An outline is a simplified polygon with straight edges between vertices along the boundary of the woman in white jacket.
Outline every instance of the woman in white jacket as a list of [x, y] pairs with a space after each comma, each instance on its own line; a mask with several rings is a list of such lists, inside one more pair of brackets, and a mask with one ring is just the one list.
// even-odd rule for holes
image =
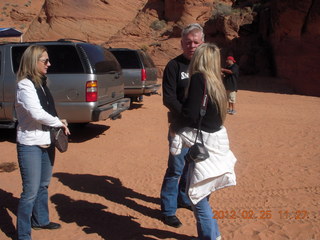
[[[219, 49], [215, 44], [205, 43], [197, 48], [189, 66], [189, 73], [191, 77], [187, 93], [187, 98], [182, 107], [182, 117], [179, 122], [175, 127], [176, 134], [171, 146], [171, 151], [172, 155], [179, 154], [183, 146], [191, 147], [194, 143], [200, 118], [200, 110], [205, 90], [208, 96], [208, 101], [205, 114], [202, 119], [201, 128], [202, 135], [205, 147], [208, 149], [209, 157], [205, 161], [189, 164], [188, 186], [187, 190], [197, 222], [198, 240], [216, 240], [221, 238], [217, 222], [213, 215], [209, 202], [210, 193], [218, 189], [236, 184], [236, 180], [234, 170], [236, 159], [230, 150], [228, 136], [226, 130], [223, 126], [226, 117], [227, 109], [227, 104], [226, 92], [221, 77], [220, 53]], [[199, 135], [197, 141], [201, 141]]]
[[66, 121], [60, 120], [57, 116], [52, 96], [46, 84], [46, 76], [47, 70], [50, 65], [49, 56], [45, 47], [37, 45], [32, 45], [27, 48], [22, 56], [17, 76], [18, 81], [17, 86], [15, 108], [18, 120], [17, 133], [17, 150], [19, 166], [22, 179], [23, 190], [19, 202], [17, 214], [17, 232], [18, 240], [31, 240], [31, 227], [35, 229], [57, 229], [61, 227], [58, 223], [49, 222], [48, 203], [48, 186], [51, 178], [55, 155], [55, 148], [51, 143], [49, 127], [62, 127], [66, 134], [70, 134]]

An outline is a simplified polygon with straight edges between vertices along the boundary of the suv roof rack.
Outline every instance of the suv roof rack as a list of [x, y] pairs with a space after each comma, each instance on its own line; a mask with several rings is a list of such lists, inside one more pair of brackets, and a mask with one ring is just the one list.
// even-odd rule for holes
[[[72, 43], [72, 39], [68, 40], [70, 39], [58, 39], [60, 40], [55, 40], [39, 41], [34, 41], [18, 42], [4, 42], [0, 41], [0, 45], [6, 45], [10, 44], [15, 45], [34, 44], [40, 44], [60, 42]], [[87, 43], [87, 42], [80, 40], [74, 39], [74, 41], [78, 41], [80, 42]]]
[[71, 38], [62, 38], [64, 39], [60, 39], [56, 40], [59, 42], [72, 41], [76, 41], [86, 43], [88, 42], [83, 40]]

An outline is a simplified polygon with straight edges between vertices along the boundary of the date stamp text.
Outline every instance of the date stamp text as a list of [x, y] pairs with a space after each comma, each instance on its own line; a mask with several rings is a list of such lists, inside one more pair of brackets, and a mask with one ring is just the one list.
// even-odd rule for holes
[[276, 211], [268, 210], [253, 210], [247, 209], [249, 210], [242, 210], [238, 211], [234, 210], [214, 210], [213, 213], [214, 214], [213, 218], [216, 219], [271, 219], [275, 217], [282, 219], [304, 219], [308, 217], [309, 213], [307, 210], [280, 210]]

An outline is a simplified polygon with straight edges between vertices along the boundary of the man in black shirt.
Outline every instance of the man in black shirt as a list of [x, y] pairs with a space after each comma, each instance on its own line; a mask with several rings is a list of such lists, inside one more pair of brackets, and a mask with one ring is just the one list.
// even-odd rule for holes
[[237, 84], [238, 79], [239, 75], [239, 68], [234, 57], [230, 56], [228, 56], [226, 62], [227, 65], [226, 68], [222, 68], [221, 70], [224, 74], [224, 84], [227, 92], [228, 102], [228, 113], [232, 115], [236, 114], [235, 106], [236, 100]]
[[[163, 76], [163, 103], [168, 109], [168, 121], [170, 125], [168, 134], [169, 146], [171, 145], [171, 137], [173, 133], [174, 126], [178, 121], [182, 108], [182, 104], [185, 99], [185, 92], [189, 82], [189, 78], [188, 69], [190, 61], [197, 47], [204, 42], [204, 35], [202, 27], [198, 24], [191, 24], [182, 30], [181, 44], [183, 53], [175, 58], [169, 61], [165, 68]], [[161, 211], [164, 217], [163, 221], [166, 224], [173, 227], [180, 227], [182, 224], [176, 216], [176, 211], [178, 207], [186, 208], [191, 210], [190, 201], [185, 191], [186, 185], [186, 175], [188, 167], [185, 163], [184, 157], [188, 149], [183, 148], [180, 155], [174, 156], [169, 153], [168, 166], [164, 178], [161, 190]]]

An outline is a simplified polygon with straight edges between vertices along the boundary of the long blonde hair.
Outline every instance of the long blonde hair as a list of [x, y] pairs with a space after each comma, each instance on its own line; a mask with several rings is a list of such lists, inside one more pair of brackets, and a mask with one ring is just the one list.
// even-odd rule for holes
[[19, 81], [25, 78], [31, 78], [32, 80], [36, 85], [36, 86], [40, 86], [42, 80], [40, 79], [44, 76], [38, 71], [38, 69], [37, 65], [39, 60], [43, 53], [47, 51], [47, 48], [43, 46], [39, 45], [30, 45], [24, 52], [21, 58], [19, 68], [17, 74], [17, 81]]
[[191, 60], [189, 67], [189, 72], [190, 76], [196, 73], [202, 73], [207, 82], [206, 87], [207, 85], [207, 92], [211, 100], [217, 107], [223, 123], [224, 123], [226, 117], [227, 107], [227, 100], [226, 91], [222, 80], [221, 71], [221, 64], [220, 51], [218, 47], [214, 44], [210, 43], [203, 43], [197, 48]]

